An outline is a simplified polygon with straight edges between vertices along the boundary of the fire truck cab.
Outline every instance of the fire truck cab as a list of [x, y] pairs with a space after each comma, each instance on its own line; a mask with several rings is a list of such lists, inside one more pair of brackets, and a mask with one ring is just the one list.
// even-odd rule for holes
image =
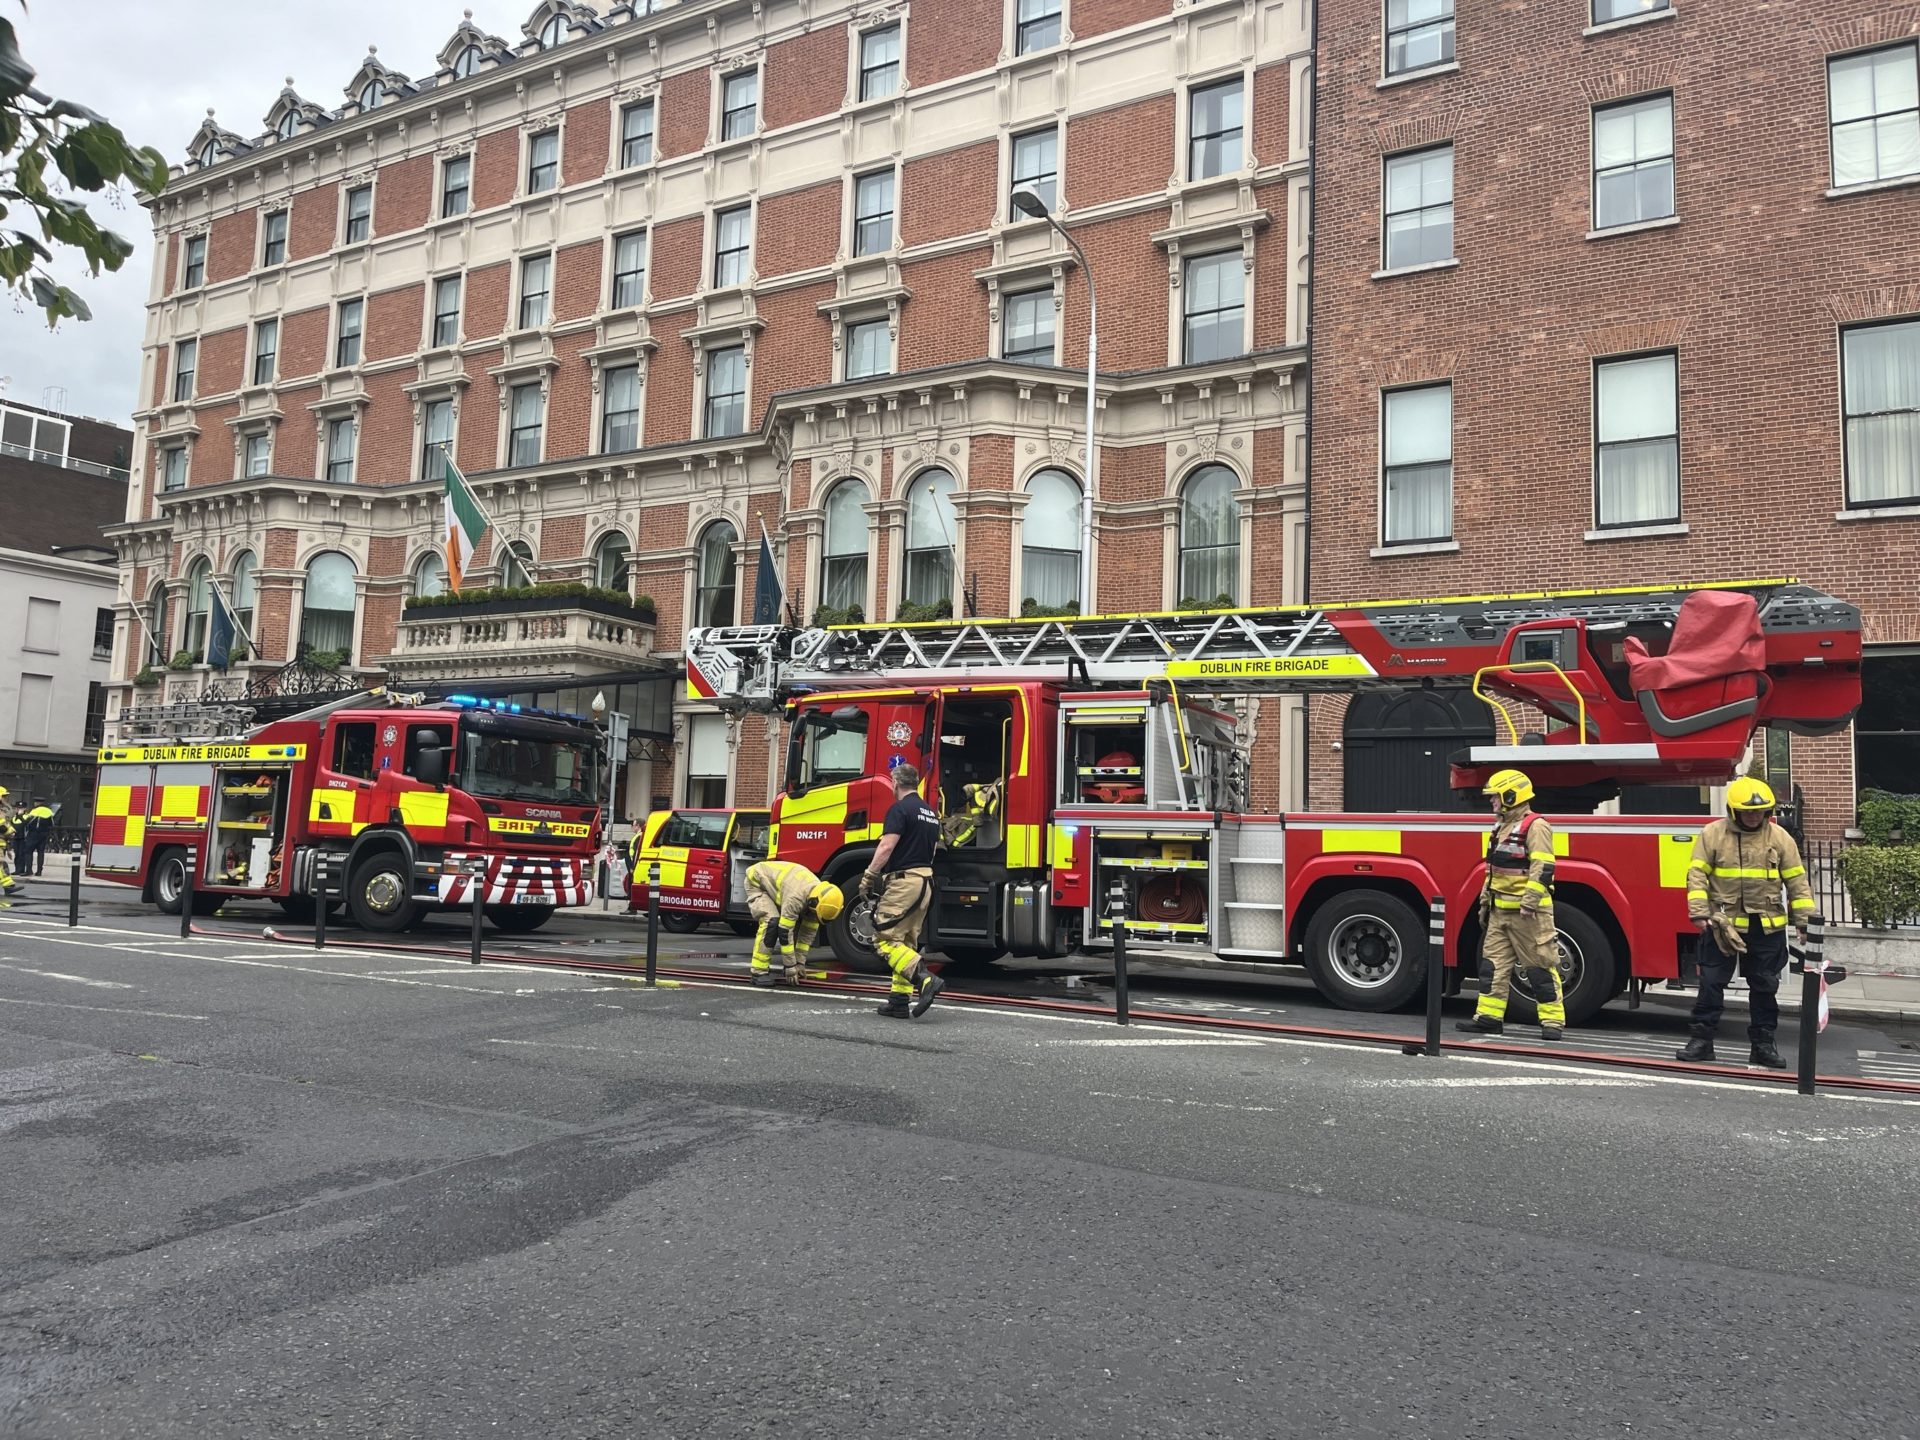
[[165, 912], [179, 912], [190, 854], [196, 903], [212, 907], [228, 896], [273, 898], [294, 918], [312, 918], [325, 869], [329, 904], [339, 898], [360, 927], [377, 931], [399, 931], [436, 907], [471, 903], [473, 885], [483, 885], [487, 916], [502, 929], [531, 931], [562, 906], [587, 904], [593, 896], [592, 860], [599, 832], [603, 741], [595, 731], [572, 719], [463, 696], [432, 704], [382, 704], [374, 699], [265, 724], [234, 738], [135, 742], [102, 750], [88, 869], [93, 876], [136, 886]]

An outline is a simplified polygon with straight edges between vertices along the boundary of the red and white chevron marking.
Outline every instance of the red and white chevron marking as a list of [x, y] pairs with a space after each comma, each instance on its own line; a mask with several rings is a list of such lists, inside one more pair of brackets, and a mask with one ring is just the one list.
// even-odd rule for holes
[[[587, 905], [596, 898], [591, 862], [572, 856], [504, 856], [495, 854], [483, 856], [487, 864], [482, 905], [549, 904], [562, 907]], [[473, 879], [467, 872], [471, 854], [450, 851], [445, 858], [446, 871], [439, 879], [438, 893], [442, 904], [471, 905], [473, 898]]]

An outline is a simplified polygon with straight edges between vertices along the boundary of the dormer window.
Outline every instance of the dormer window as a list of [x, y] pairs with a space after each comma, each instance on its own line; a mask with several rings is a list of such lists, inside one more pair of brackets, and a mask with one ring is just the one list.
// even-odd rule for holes
[[562, 15], [556, 14], [548, 19], [539, 32], [538, 41], [540, 48], [544, 50], [557, 47], [564, 39], [566, 28], [566, 20]]
[[358, 103], [362, 112], [369, 111], [375, 108], [382, 102], [384, 95], [382, 84], [378, 79], [371, 79], [361, 90]]
[[457, 56], [452, 67], [453, 75], [459, 79], [469, 78], [478, 71], [484, 54], [478, 45], [469, 44]]
[[283, 140], [289, 140], [295, 136], [298, 124], [298, 113], [290, 109], [280, 119], [275, 129], [276, 138]]
[[217, 143], [209, 138], [200, 148], [197, 155], [197, 163], [203, 167], [209, 167], [215, 164], [217, 160]]

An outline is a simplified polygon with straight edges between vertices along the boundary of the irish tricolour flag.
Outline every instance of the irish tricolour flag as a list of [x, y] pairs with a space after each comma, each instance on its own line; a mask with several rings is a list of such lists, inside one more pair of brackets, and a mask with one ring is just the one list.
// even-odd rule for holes
[[446, 567], [449, 588], [457, 594], [473, 556], [490, 523], [477, 501], [468, 483], [450, 457], [442, 457], [445, 475], [444, 514], [446, 537]]

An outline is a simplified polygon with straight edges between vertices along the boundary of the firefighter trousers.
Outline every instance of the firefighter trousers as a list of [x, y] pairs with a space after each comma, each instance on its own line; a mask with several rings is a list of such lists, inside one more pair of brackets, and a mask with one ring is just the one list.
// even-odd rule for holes
[[1763, 1031], [1770, 1038], [1779, 1021], [1778, 991], [1787, 961], [1786, 930], [1765, 928], [1759, 916], [1740, 916], [1744, 922], [1743, 937], [1747, 946], [1745, 955], [1731, 956], [1722, 953], [1709, 935], [1699, 941], [1699, 991], [1689, 1021], [1711, 1032], [1717, 1028], [1723, 1016], [1725, 990], [1736, 972], [1748, 979], [1750, 990], [1749, 1038]]
[[1514, 967], [1527, 968], [1541, 1026], [1565, 1027], [1564, 995], [1557, 960], [1556, 928], [1550, 910], [1531, 911], [1496, 907], [1491, 914], [1483, 941], [1482, 986], [1475, 1014], [1503, 1022], [1506, 1014]]
[[796, 984], [800, 980], [803, 961], [814, 944], [819, 928], [818, 920], [810, 916], [800, 919], [790, 931], [782, 931], [779, 913], [760, 913], [774, 910], [771, 904], [756, 894], [749, 896], [749, 907], [757, 922], [749, 970], [756, 975], [772, 970], [776, 951], [785, 979]]
[[931, 905], [932, 883], [930, 866], [891, 872], [885, 878], [885, 886], [874, 906], [874, 926], [877, 951], [888, 965], [891, 975], [891, 993], [898, 995], [911, 995], [915, 988], [911, 977], [921, 959], [917, 946]]

